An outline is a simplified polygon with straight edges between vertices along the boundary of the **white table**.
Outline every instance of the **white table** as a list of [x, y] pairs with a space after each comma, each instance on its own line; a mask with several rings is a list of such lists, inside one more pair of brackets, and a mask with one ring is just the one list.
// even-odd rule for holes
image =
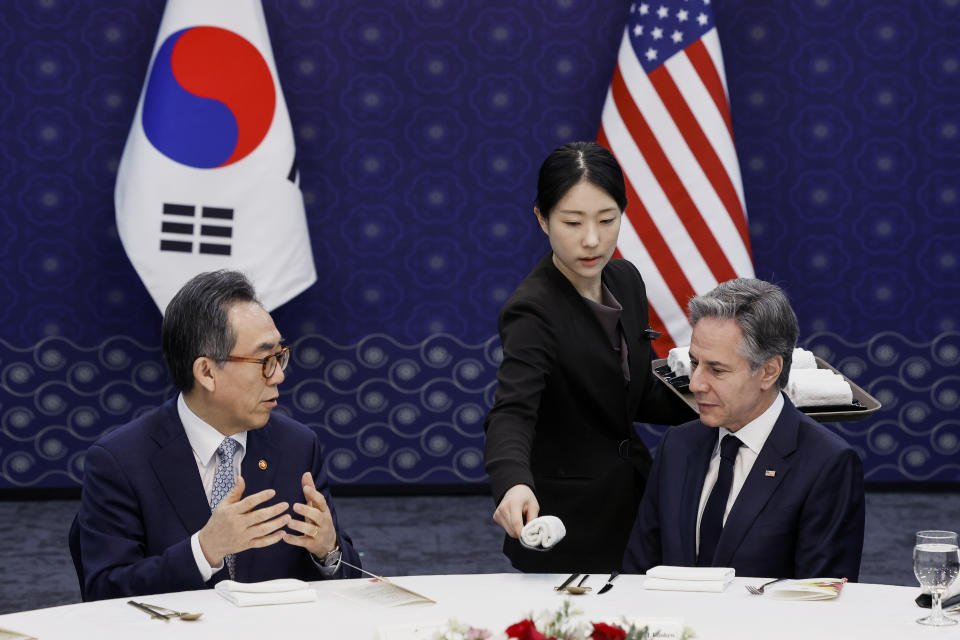
[[[686, 593], [642, 590], [643, 576], [621, 575], [605, 595], [561, 596], [551, 589], [567, 576], [538, 574], [486, 574], [442, 576], [408, 576], [396, 578], [397, 582], [437, 600], [438, 604], [367, 608], [336, 594], [349, 586], [346, 581], [317, 582], [318, 600], [314, 603], [244, 608], [236, 608], [211, 590], [161, 594], [136, 599], [182, 611], [203, 611], [203, 619], [193, 622], [156, 620], [126, 604], [126, 598], [22, 612], [0, 616], [0, 626], [48, 640], [60, 638], [194, 638], [206, 640], [217, 638], [271, 640], [282, 637], [374, 640], [379, 625], [443, 621], [451, 617], [496, 631], [524, 618], [529, 611], [558, 607], [564, 598], [571, 598], [591, 620], [614, 620], [623, 615], [634, 617], [682, 617], [699, 639], [778, 639], [843, 638], [898, 639], [958, 637], [955, 631], [918, 626], [914, 621], [924, 613], [912, 602], [920, 588], [867, 584], [846, 584], [838, 600], [811, 602], [782, 601], [765, 596], [751, 596], [743, 585], [761, 583], [761, 578], [737, 578], [724, 593]], [[594, 575], [588, 584], [596, 589], [604, 583], [606, 576]]]

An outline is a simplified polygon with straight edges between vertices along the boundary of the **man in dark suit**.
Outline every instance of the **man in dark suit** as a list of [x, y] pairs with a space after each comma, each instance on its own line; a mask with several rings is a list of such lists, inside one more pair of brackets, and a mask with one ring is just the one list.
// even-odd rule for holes
[[241, 273], [220, 271], [198, 275], [184, 286], [165, 309], [162, 333], [163, 353], [179, 396], [100, 439], [87, 451], [81, 507], [75, 527], [80, 548], [83, 595], [86, 600], [205, 588], [229, 577], [244, 582], [281, 578], [317, 579], [359, 575], [340, 561], [360, 566], [349, 537], [338, 526], [330, 496], [319, 443], [312, 430], [283, 415], [271, 415], [290, 354], [268, 312], [258, 303], [252, 286]]
[[786, 384], [798, 331], [797, 319], [782, 291], [774, 285], [753, 278], [725, 282], [709, 293], [691, 300], [689, 307], [693, 333], [690, 348], [691, 374], [690, 389], [699, 405], [700, 419], [669, 430], [660, 445], [624, 558], [624, 571], [643, 572], [656, 565], [733, 567], [738, 575], [783, 578], [845, 577], [854, 582], [858, 578], [864, 534], [864, 499], [862, 462], [857, 454], [842, 438], [798, 411], [780, 391]]

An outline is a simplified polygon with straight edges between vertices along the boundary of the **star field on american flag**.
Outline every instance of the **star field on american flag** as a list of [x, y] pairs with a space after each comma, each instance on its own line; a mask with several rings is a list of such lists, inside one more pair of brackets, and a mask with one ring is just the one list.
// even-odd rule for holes
[[630, 35], [630, 40], [643, 69], [648, 73], [662, 64], [673, 55], [701, 37], [714, 26], [712, 11], [703, 9], [710, 4], [710, 0], [663, 0], [659, 2], [654, 1], [635, 2], [630, 9], [627, 28]]

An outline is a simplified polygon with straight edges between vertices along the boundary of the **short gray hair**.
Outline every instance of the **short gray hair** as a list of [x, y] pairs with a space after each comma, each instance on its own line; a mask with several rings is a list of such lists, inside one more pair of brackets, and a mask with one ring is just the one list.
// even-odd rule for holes
[[688, 305], [690, 323], [694, 327], [701, 318], [734, 319], [740, 327], [743, 335], [739, 352], [751, 365], [752, 371], [756, 372], [769, 359], [778, 355], [783, 358], [783, 368], [777, 381], [778, 388], [784, 388], [788, 381], [792, 358], [799, 332], [798, 321], [784, 292], [776, 285], [762, 280], [750, 278], [738, 278], [721, 283], [709, 293], [692, 298]]

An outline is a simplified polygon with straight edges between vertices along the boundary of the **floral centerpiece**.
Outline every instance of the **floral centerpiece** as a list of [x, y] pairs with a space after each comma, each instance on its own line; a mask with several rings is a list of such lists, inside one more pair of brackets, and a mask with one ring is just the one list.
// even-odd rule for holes
[[[492, 632], [488, 629], [473, 626], [451, 619], [445, 627], [434, 634], [430, 640], [506, 640], [510, 639], [523, 640], [646, 640], [650, 637], [648, 626], [638, 626], [624, 618], [619, 622], [591, 622], [582, 617], [582, 611], [573, 607], [568, 600], [556, 611], [542, 610], [538, 614], [531, 613], [524, 619], [509, 626], [504, 632]], [[680, 640], [688, 640], [695, 637], [691, 630], [685, 628]]]

